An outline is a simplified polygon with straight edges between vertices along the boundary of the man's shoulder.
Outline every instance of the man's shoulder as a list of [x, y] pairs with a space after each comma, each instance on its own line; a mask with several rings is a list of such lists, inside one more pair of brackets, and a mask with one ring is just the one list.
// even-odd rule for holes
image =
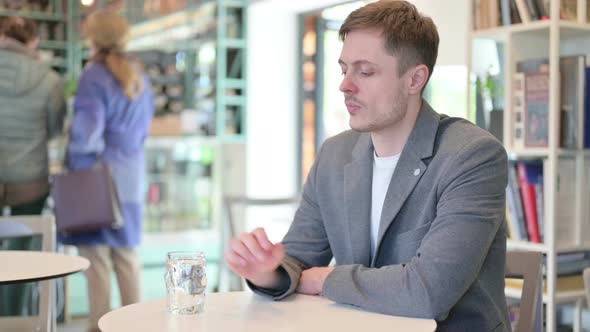
[[363, 135], [369, 135], [352, 130], [346, 130], [325, 140], [320, 149], [321, 159], [328, 160], [340, 163], [348, 161], [352, 156], [352, 152], [357, 145], [357, 143]]
[[464, 150], [469, 147], [477, 148], [484, 147], [504, 150], [501, 142], [500, 142], [491, 134], [487, 131], [462, 118], [452, 117], [441, 115], [440, 121], [436, 138], [436, 150], [449, 152], [452, 151], [458, 152]]
[[328, 153], [332, 155], [349, 155], [355, 147], [359, 139], [363, 134], [363, 133], [352, 130], [347, 130], [327, 139], [322, 145], [321, 149], [322, 153]]
[[356, 143], [362, 133], [352, 130], [349, 129], [331, 137], [327, 138], [324, 144], [325, 145], [343, 145], [348, 146], [348, 145]]

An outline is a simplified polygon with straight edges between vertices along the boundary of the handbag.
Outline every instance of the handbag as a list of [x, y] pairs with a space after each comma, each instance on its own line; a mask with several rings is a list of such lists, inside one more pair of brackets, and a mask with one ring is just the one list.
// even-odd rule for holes
[[121, 212], [121, 208], [115, 185], [112, 179], [110, 170], [107, 165], [99, 164], [95, 168], [80, 170], [70, 170], [53, 177], [52, 195], [54, 199], [57, 231], [64, 234], [72, 234], [93, 232], [107, 228], [117, 229], [123, 227], [124, 219]]

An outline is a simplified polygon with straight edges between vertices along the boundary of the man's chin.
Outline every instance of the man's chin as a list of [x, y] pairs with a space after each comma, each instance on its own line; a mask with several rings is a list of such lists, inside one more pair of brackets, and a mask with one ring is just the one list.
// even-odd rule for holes
[[356, 124], [350, 123], [349, 124], [350, 126], [353, 131], [364, 133], [365, 132], [370, 132], [371, 130], [372, 129], [368, 127], [370, 126], [364, 126]]

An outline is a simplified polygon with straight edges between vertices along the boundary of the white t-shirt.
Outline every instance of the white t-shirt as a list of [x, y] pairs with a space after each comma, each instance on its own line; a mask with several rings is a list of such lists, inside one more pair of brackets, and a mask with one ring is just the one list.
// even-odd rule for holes
[[372, 185], [371, 223], [370, 231], [371, 239], [371, 256], [373, 257], [375, 253], [380, 222], [384, 201], [393, 174], [399, 160], [400, 154], [388, 157], [379, 157], [374, 154]]

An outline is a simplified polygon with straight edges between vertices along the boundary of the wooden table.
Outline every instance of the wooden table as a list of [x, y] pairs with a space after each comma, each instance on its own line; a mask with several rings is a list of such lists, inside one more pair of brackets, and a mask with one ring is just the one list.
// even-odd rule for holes
[[51, 252], [31, 251], [0, 251], [0, 280], [0, 284], [10, 284], [37, 281], [61, 277], [74, 273], [85, 270], [89, 267], [89, 261], [82, 257]]
[[336, 331], [341, 332], [384, 331], [411, 331], [415, 332], [426, 331], [432, 332], [437, 328], [434, 320], [408, 318], [378, 314], [366, 311], [350, 306], [338, 304], [321, 297], [296, 294], [281, 301], [276, 301], [247, 292], [232, 292], [207, 294], [204, 312], [196, 315], [172, 315], [167, 312], [165, 299], [149, 301], [129, 305], [107, 313], [99, 321], [99, 328], [104, 332], [134, 331], [153, 332], [211, 331], [244, 332], [317, 332]]

